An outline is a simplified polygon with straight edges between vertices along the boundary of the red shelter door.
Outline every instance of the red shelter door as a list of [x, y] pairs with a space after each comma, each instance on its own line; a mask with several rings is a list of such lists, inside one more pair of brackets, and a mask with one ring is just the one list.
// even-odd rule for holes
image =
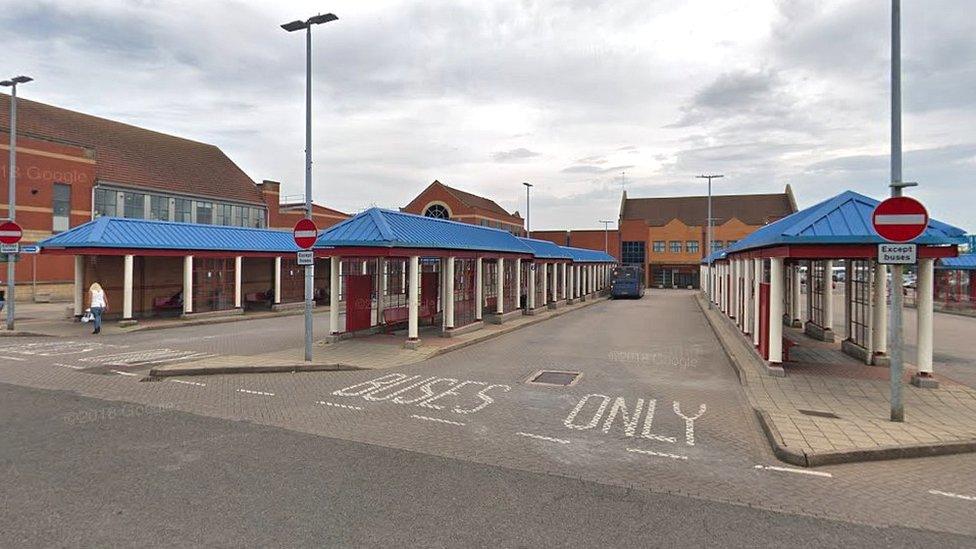
[[769, 341], [770, 319], [770, 283], [761, 283], [759, 295], [760, 316], [759, 335], [759, 350], [760, 354], [763, 358], [768, 360], [769, 356]]
[[367, 329], [371, 326], [372, 298], [372, 275], [346, 275], [346, 299], [347, 303], [346, 318], [346, 331], [350, 332]]
[[439, 289], [439, 284], [440, 272], [423, 272], [421, 274], [420, 301], [419, 306], [421, 316], [433, 316], [438, 311]]

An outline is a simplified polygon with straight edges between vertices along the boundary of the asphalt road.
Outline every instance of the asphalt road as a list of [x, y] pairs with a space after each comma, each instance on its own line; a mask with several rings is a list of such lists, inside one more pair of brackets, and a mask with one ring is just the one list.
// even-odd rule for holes
[[85, 398], [63, 392], [0, 385], [0, 438], [0, 463], [5, 477], [0, 495], [0, 545], [8, 547], [97, 546], [758, 546], [957, 547], [973, 546], [973, 538], [901, 528], [880, 528], [779, 513], [673, 495], [651, 493], [557, 476], [531, 473], [233, 421], [210, 418], [155, 407]]

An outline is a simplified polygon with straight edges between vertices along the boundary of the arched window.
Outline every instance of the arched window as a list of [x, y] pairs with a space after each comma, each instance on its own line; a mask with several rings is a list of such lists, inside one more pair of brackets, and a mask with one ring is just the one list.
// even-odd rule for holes
[[438, 204], [434, 204], [425, 209], [424, 216], [433, 218], [444, 219], [450, 219], [450, 214], [446, 207], [442, 205]]

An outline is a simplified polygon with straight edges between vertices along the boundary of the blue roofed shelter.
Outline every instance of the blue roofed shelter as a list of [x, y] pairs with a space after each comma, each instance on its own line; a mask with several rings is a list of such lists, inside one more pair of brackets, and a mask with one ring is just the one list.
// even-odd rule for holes
[[[888, 266], [878, 263], [878, 245], [886, 242], [873, 230], [872, 215], [880, 201], [852, 191], [847, 191], [758, 229], [721, 253], [712, 254], [713, 266], [709, 272], [707, 257], [702, 263], [703, 275], [712, 277], [715, 295], [709, 297], [752, 341], [760, 355], [772, 366], [779, 367], [788, 357], [788, 350], [793, 342], [784, 338], [783, 324], [802, 327], [807, 336], [826, 341], [835, 341], [833, 290], [838, 279], [844, 279], [842, 350], [870, 364], [887, 364], [887, 324]], [[919, 301], [919, 354], [917, 360], [918, 376], [928, 379], [932, 375], [931, 320], [934, 264], [936, 260], [957, 256], [957, 246], [964, 243], [965, 231], [930, 218], [925, 232], [916, 239]]]
[[971, 252], [960, 256], [940, 259], [935, 266], [936, 271], [934, 303], [937, 310], [941, 310], [969, 314], [976, 314], [976, 253]]
[[[406, 325], [406, 346], [419, 346], [421, 322], [439, 327], [440, 335], [450, 336], [481, 327], [484, 322], [500, 323], [534, 309], [535, 293], [527, 290], [543, 284], [539, 272], [555, 273], [562, 264], [561, 276], [552, 278], [556, 283], [548, 294], [553, 304], [571, 299], [566, 278], [572, 255], [550, 242], [519, 238], [503, 230], [377, 208], [371, 208], [324, 231], [316, 243], [316, 256], [334, 258], [330, 278], [334, 296], [330, 327], [333, 337], [365, 330], [392, 329]], [[344, 322], [338, 313], [337, 299], [340, 294], [345, 296], [347, 307]], [[607, 255], [591, 266], [605, 266], [615, 261]], [[593, 269], [595, 293], [597, 274]], [[580, 298], [578, 291], [571, 298]]]

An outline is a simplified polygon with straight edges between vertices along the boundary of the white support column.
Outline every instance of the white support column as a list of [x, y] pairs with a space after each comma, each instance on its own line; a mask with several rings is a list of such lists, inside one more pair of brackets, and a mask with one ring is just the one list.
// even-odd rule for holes
[[77, 255], [74, 258], [74, 286], [73, 290], [74, 306], [74, 315], [78, 317], [82, 316], [84, 312], [84, 291], [85, 293], [84, 282], [85, 256]]
[[242, 264], [243, 260], [242, 256], [235, 256], [235, 283], [234, 290], [235, 294], [234, 299], [234, 304], [235, 308], [240, 309], [243, 303], [242, 294]]
[[544, 262], [541, 265], [542, 271], [541, 269], [540, 278], [542, 283], [542, 287], [543, 303], [538, 306], [544, 306], [548, 303], [549, 299], [548, 284], [549, 280], [548, 271], [548, 264]]
[[833, 303], [833, 260], [826, 260], [824, 263], [825, 273], [825, 277], [823, 290], [824, 324], [823, 329], [833, 331], [834, 308]]
[[455, 304], [454, 295], [454, 287], [455, 257], [452, 256], [447, 258], [446, 263], [445, 282], [446, 280], [445, 291], [444, 314], [444, 328], [449, 330], [454, 328], [454, 308]]
[[801, 272], [798, 264], [793, 264], [790, 268], [790, 273], [792, 277], [790, 306], [791, 305], [790, 317], [793, 324], [802, 323], [801, 312]]
[[378, 281], [377, 285], [376, 325], [383, 317], [383, 313], [386, 303], [386, 298], [388, 287], [388, 273], [389, 259], [380, 256], [377, 260], [377, 275]]
[[340, 275], [341, 257], [335, 256], [330, 259], [330, 334], [335, 335], [339, 334], [340, 297]]
[[528, 272], [527, 289], [527, 310], [532, 312], [536, 307], [535, 292], [536, 284], [536, 276], [537, 265], [534, 263], [530, 263]]
[[853, 335], [851, 324], [851, 319], [852, 297], [851, 284], [853, 273], [853, 264], [852, 260], [848, 259], [844, 261], [844, 270], [845, 274], [844, 281], [844, 308], [843, 312], [844, 316], [844, 339], [851, 339]]
[[752, 260], [754, 276], [753, 281], [753, 321], [752, 325], [753, 343], [755, 346], [759, 346], [760, 326], [760, 318], [761, 314], [759, 301], [760, 287], [763, 277], [763, 259], [756, 258]]
[[561, 282], [561, 288], [560, 299], [564, 300], [568, 300], [568, 290], [567, 286], [568, 278], [567, 274], [568, 264], [563, 262], [560, 266]]
[[769, 334], [769, 363], [779, 365], [782, 361], [782, 336], [783, 324], [781, 320], [783, 315], [784, 278], [784, 258], [770, 258], [770, 292], [769, 305], [770, 311]]
[[483, 318], [483, 257], [477, 257], [475, 267], [475, 315], [476, 321], [481, 321]]
[[123, 320], [131, 320], [133, 317], [133, 279], [134, 255], [125, 255], [124, 258], [123, 296]]
[[734, 259], [730, 259], [730, 274], [731, 278], [730, 289], [730, 315], [733, 319], [735, 325], [738, 327], [740, 323], [740, 316], [738, 308], [738, 278], [739, 274], [738, 269], [738, 262]]
[[500, 257], [497, 260], [497, 275], [496, 280], [497, 284], [496, 303], [496, 310], [497, 314], [501, 315], [505, 312], [504, 307], [504, 258]]
[[184, 256], [183, 283], [183, 314], [188, 314], [193, 312], [193, 256]]
[[418, 318], [419, 298], [419, 278], [420, 274], [419, 265], [419, 256], [411, 256], [409, 260], [408, 293], [408, 340], [413, 341], [417, 341], [419, 332]]
[[872, 308], [873, 316], [873, 327], [872, 334], [874, 355], [886, 355], [887, 351], [887, 322], [888, 318], [887, 295], [887, 266], [875, 263], [874, 280], [874, 292]]
[[281, 304], [281, 257], [274, 257], [274, 304]]
[[520, 257], [515, 260], [515, 309], [521, 308], [521, 296], [522, 298], [521, 289], [521, 269], [522, 261]]
[[814, 289], [813, 288], [814, 282], [813, 278], [814, 268], [814, 263], [812, 260], [807, 262], [806, 287], [806, 306], [803, 317], [804, 317], [804, 326], [807, 321], [812, 321], [813, 298], [812, 298]]
[[582, 274], [580, 265], [573, 265], [574, 281], [574, 289], [575, 297], [577, 298], [581, 297], [581, 282]]
[[918, 320], [917, 333], [917, 368], [922, 377], [929, 377], [933, 372], [933, 308], [934, 286], [934, 258], [922, 258], [919, 262], [917, 284], [917, 316]]
[[752, 321], [751, 319], [753, 307], [752, 302], [753, 274], [753, 262], [747, 258], [741, 261], [744, 276], [742, 281], [743, 293], [743, 302], [742, 306], [743, 316], [741, 326], [742, 332], [749, 335], [752, 331]]
[[557, 279], [558, 263], [551, 263], [550, 276], [551, 278], [550, 283], [550, 301], [555, 303], [558, 299], [557, 290], [558, 290]]

